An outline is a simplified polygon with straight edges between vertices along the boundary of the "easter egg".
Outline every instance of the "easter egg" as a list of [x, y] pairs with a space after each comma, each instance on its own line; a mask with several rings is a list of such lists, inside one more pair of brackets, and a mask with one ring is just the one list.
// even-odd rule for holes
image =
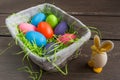
[[68, 30], [68, 26], [66, 22], [64, 21], [63, 21], [59, 23], [56, 27], [54, 31], [54, 34], [58, 35], [62, 35], [66, 33], [65, 32]]
[[57, 40], [62, 43], [65, 44], [73, 43], [70, 41], [73, 40], [76, 38], [76, 35], [67, 33], [61, 36], [59, 36]]
[[38, 25], [36, 30], [41, 33], [48, 39], [53, 37], [53, 30], [50, 25], [46, 22], [40, 22]]
[[44, 51], [45, 49], [45, 55], [50, 55], [55, 53], [55, 48], [59, 45], [53, 42], [50, 43], [46, 44]]
[[29, 31], [35, 31], [36, 29], [37, 28], [33, 25], [28, 23], [22, 23], [17, 27], [19, 28], [21, 32], [25, 33]]
[[52, 28], [56, 28], [54, 27], [58, 24], [58, 20], [56, 16], [52, 14], [51, 14], [46, 18], [46, 22], [50, 24], [52, 27]]
[[43, 21], [45, 21], [46, 17], [47, 16], [43, 13], [39, 13], [35, 15], [34, 15], [32, 19], [31, 20], [31, 24], [35, 25], [35, 26], [39, 25], [37, 24]]
[[47, 41], [45, 37], [43, 37], [45, 36], [40, 33], [35, 31], [30, 31], [28, 32], [27, 32], [25, 36], [28, 41], [32, 44], [36, 44], [37, 46], [42, 47], [46, 45]]

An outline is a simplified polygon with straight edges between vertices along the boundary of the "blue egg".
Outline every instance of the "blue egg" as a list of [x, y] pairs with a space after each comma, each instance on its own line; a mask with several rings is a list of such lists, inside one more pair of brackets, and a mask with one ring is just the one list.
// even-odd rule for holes
[[36, 26], [41, 22], [46, 20], [46, 15], [43, 13], [39, 13], [35, 15], [34, 15], [32, 19], [31, 20], [31, 25], [32, 23], [35, 27]]
[[42, 47], [46, 45], [47, 41], [45, 37], [43, 37], [45, 36], [40, 33], [35, 31], [30, 31], [28, 32], [27, 32], [25, 36], [28, 41], [30, 41], [31, 44], [34, 44], [34, 42], [37, 46]]

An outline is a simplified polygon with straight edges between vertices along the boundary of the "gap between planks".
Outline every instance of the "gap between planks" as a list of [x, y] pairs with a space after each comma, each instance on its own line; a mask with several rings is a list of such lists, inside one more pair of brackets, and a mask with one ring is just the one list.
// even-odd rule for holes
[[[102, 16], [115, 17], [120, 17], [120, 13], [112, 13], [108, 12], [110, 13], [106, 12], [66, 12], [69, 14], [75, 16]], [[14, 13], [10, 13], [8, 12], [9, 13], [4, 13], [0, 12], [0, 15], [10, 15]]]

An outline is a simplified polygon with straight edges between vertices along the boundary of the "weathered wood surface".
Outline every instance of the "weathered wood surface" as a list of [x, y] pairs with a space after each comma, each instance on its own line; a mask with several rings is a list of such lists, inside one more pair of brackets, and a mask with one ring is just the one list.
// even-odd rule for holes
[[29, 0], [18, 0], [20, 1], [12, 0], [1, 0], [0, 3], [0, 13], [12, 13], [17, 12], [24, 9], [37, 5], [44, 2], [52, 3], [54, 2], [56, 6], [57, 6], [68, 12], [74, 12], [89, 13], [96, 12], [100, 14], [100, 12], [103, 13], [116, 14], [120, 15], [119, 12], [120, 14], [119, 6], [120, 8], [120, 1], [118, 0], [109, 0], [111, 1], [105, 0], [92, 0], [94, 1], [86, 0], [76, 0], [72, 1], [68, 0], [60, 0], [62, 1], [56, 0], [34, 0], [36, 1], [31, 0], [27, 1]]
[[[90, 26], [92, 26], [98, 28], [101, 32], [104, 40], [105, 39], [120, 39], [120, 26], [119, 28], [120, 24], [120, 17], [112, 17], [98, 16], [74, 16], [77, 18], [82, 21], [85, 25]], [[5, 35], [3, 36], [7, 35], [10, 36], [10, 34], [7, 28], [6, 29], [5, 23], [3, 19], [5, 19], [6, 16], [0, 16], [0, 17], [2, 20], [0, 22], [1, 24], [5, 24], [4, 25], [0, 25], [1, 29], [0, 30], [0, 35]]]
[[[108, 62], [106, 66], [104, 68], [103, 72], [101, 74], [97, 74], [92, 72], [92, 69], [87, 66], [87, 62], [89, 59], [91, 52], [90, 48], [89, 47], [93, 44], [92, 42], [94, 41], [90, 40], [83, 48], [81, 54], [78, 58], [71, 61], [70, 61], [68, 65], [69, 73], [67, 76], [64, 76], [59, 73], [52, 73], [44, 72], [43, 75], [42, 80], [85, 80], [83, 79], [88, 80], [119, 80], [120, 77], [119, 76], [120, 71], [119, 70], [120, 64], [119, 66], [120, 62], [119, 56], [120, 57], [119, 51], [120, 49], [119, 45], [120, 45], [119, 41], [112, 41], [115, 43], [115, 47], [113, 51], [111, 51], [108, 55]], [[22, 61], [23, 55], [16, 55], [17, 52], [21, 51], [21, 48], [19, 46], [13, 45], [12, 47], [7, 50], [4, 54], [0, 56], [0, 79], [3, 80], [27, 80], [28, 76], [28, 74], [24, 72], [22, 72], [16, 69], [23, 67]], [[8, 43], [13, 40], [11, 37], [1, 37], [0, 39], [0, 43], [3, 43], [0, 46], [0, 51], [6, 49], [4, 48], [8, 47]], [[33, 64], [34, 67], [37, 65]]]
[[[120, 8], [120, 0], [75, 0], [73, 1], [67, 0], [22, 0], [0, 0], [0, 52], [9, 47], [8, 44], [10, 42], [13, 40], [10, 34], [5, 26], [5, 18], [11, 14], [30, 7], [37, 5], [41, 3], [47, 2], [51, 3], [54, 1], [55, 5], [59, 7], [80, 20], [85, 24], [88, 26], [94, 26], [98, 28], [102, 33], [103, 37], [103, 39], [108, 39], [112, 40], [115, 44], [115, 46], [114, 50], [109, 53], [108, 54], [108, 62], [103, 71], [101, 74], [96, 74], [92, 72], [91, 68], [88, 67], [86, 63], [87, 63], [91, 54], [90, 46], [92, 45], [93, 40], [90, 40], [82, 49], [81, 55], [76, 59], [68, 63], [69, 70], [69, 74], [66, 76], [64, 76], [59, 73], [52, 73], [44, 72], [41, 80], [120, 80], [120, 75], [119, 77], [120, 71], [119, 69], [120, 65], [120, 31]], [[21, 49], [19, 46], [13, 45], [12, 47], [7, 50], [4, 54], [0, 56], [0, 80], [29, 80], [28, 78], [28, 74], [17, 70], [18, 68], [23, 67], [22, 60], [22, 59], [24, 55], [16, 55], [14, 54], [18, 52], [22, 50]], [[33, 62], [33, 66], [39, 70], [38, 66], [36, 66]]]

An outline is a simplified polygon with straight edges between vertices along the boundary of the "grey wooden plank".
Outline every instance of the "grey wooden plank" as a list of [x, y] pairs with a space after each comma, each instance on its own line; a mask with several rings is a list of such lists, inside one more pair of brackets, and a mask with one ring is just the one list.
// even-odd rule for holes
[[56, 6], [57, 6], [68, 12], [79, 12], [81, 15], [81, 12], [84, 12], [84, 14], [90, 14], [95, 12], [100, 13], [105, 13], [103, 12], [110, 14], [111, 14], [111, 13], [115, 15], [120, 14], [120, 10], [119, 9], [120, 5], [120, 1], [118, 0], [91, 0], [93, 1], [87, 0], [73, 0], [75, 1], [63, 0], [59, 1], [59, 0], [35, 0], [36, 1], [32, 0], [18, 0], [20, 1], [12, 0], [1, 0], [0, 3], [0, 13], [14, 13], [27, 8], [37, 5], [41, 3], [47, 2], [48, 3], [52, 3], [54, 2]]
[[[0, 80], [27, 80], [27, 77], [25, 76], [29, 76], [25, 73], [17, 70], [17, 69], [23, 67], [23, 65], [21, 61], [22, 61], [22, 57], [24, 56], [20, 55], [19, 56], [14, 54], [18, 52], [22, 50], [17, 46], [13, 45], [13, 47], [9, 48], [4, 54], [0, 55]], [[11, 37], [4, 38], [6, 37], [0, 37], [0, 52], [1, 52], [7, 48], [8, 48], [8, 44], [13, 40]]]
[[[120, 27], [120, 23], [119, 20], [120, 22], [120, 17], [115, 17], [101, 16], [74, 16], [77, 18], [82, 21], [85, 25], [90, 26], [92, 26], [98, 28], [101, 32], [104, 40], [105, 39], [120, 39], [120, 33], [119, 30], [120, 32], [120, 28], [119, 25]], [[8, 30], [5, 26], [5, 19], [9, 14], [5, 15], [0, 15], [1, 20], [0, 23], [0, 35], [8, 36], [7, 35], [9, 36], [10, 34]]]
[[120, 39], [120, 26], [119, 28], [120, 25], [119, 20], [120, 22], [120, 17], [114, 17], [100, 16], [74, 16], [83, 22], [86, 26], [90, 26], [93, 27], [98, 28], [101, 32], [103, 39]]
[[[120, 41], [113, 41], [115, 45], [115, 49], [108, 53], [108, 62], [106, 66], [104, 68], [103, 72], [99, 74], [92, 72], [91, 68], [89, 68], [86, 64], [90, 57], [91, 53], [90, 47], [93, 43], [93, 42], [91, 39], [87, 44], [83, 46], [81, 53], [81, 54], [78, 58], [71, 61], [70, 61], [68, 65], [69, 73], [67, 76], [64, 76], [59, 73], [54, 73], [44, 72], [41, 80], [84, 80], [82, 79], [89, 80], [119, 80], [120, 76], [119, 77], [120, 71], [120, 70], [118, 70], [120, 66], [120, 61], [119, 57], [120, 57], [119, 51], [120, 49], [119, 44], [120, 46]], [[3, 80], [28, 80], [28, 75], [27, 73], [18, 71], [17, 69], [23, 66], [21, 61], [23, 56], [24, 55], [13, 55], [17, 52], [21, 51], [20, 47], [16, 46], [14, 46], [8, 50], [2, 55], [0, 57], [0, 79]], [[13, 39], [10, 37], [0, 37], [0, 51], [8, 47], [8, 43]], [[37, 65], [33, 64], [34, 67], [37, 67], [35, 66]], [[40, 69], [38, 68], [37, 68], [38, 70]]]
[[6, 29], [5, 20], [10, 14], [0, 14], [0, 35], [10, 35], [10, 34], [7, 28]]
[[[56, 78], [56, 75], [57, 74], [45, 74], [47, 75], [43, 76], [44, 80], [50, 79], [52, 78], [52, 80], [58, 79], [59, 80], [85, 80], [83, 79], [88, 80], [111, 80], [116, 79], [114, 80], [119, 80], [120, 77], [119, 76], [120, 71], [116, 68], [119, 68], [119, 60], [118, 62], [119, 58], [118, 57], [120, 56], [118, 52], [119, 52], [118, 49], [119, 45], [118, 43], [120, 42], [114, 41], [115, 43], [115, 48], [112, 52], [108, 53], [109, 59], [108, 63], [107, 64], [104, 68], [103, 72], [100, 74], [93, 73], [92, 71], [86, 64], [89, 59], [91, 52], [89, 47], [91, 47], [89, 46], [93, 44], [92, 43], [90, 40], [87, 45], [86, 43], [86, 46], [83, 47], [82, 53], [78, 59], [71, 61], [71, 63], [69, 63], [69, 74], [66, 76], [62, 76], [61, 74], [59, 78], [58, 75]], [[52, 75], [54, 75], [55, 77], [52, 77]], [[116, 60], [118, 61], [113, 61]], [[113, 66], [116, 65], [118, 66]]]
[[5, 25], [5, 19], [11, 14], [0, 14], [0, 26]]
[[[117, 48], [120, 48], [119, 45], [120, 45], [119, 41], [114, 41], [115, 45], [115, 46], [114, 50], [108, 53], [108, 62], [104, 68], [102, 73], [98, 74], [94, 73], [91, 68], [90, 69], [87, 65], [87, 61], [89, 60], [91, 53], [90, 46], [91, 46], [93, 41], [89, 41], [83, 48], [80, 56], [78, 56], [80, 57], [74, 60], [69, 63], [69, 74], [66, 76], [60, 75], [60, 77], [57, 76], [56, 78], [56, 75], [58, 74], [50, 74], [43, 75], [43, 79], [44, 78], [43, 80], [45, 80], [53, 78], [52, 79], [53, 80], [57, 80], [55, 79], [60, 80], [114, 80], [112, 79], [117, 80], [119, 80], [120, 77], [119, 76], [120, 70], [117, 69], [120, 67], [119, 63], [120, 65], [120, 61], [119, 56], [120, 58], [119, 49]], [[53, 75], [55, 76], [53, 77], [52, 75]]]
[[0, 3], [0, 13], [14, 13], [27, 8], [40, 4], [42, 1], [38, 0], [33, 1], [31, 0], [30, 1], [26, 0], [18, 0], [20, 1], [12, 0], [1, 0]]
[[[56, 5], [61, 6], [59, 7], [63, 7], [61, 8], [67, 10], [65, 11], [74, 12], [101, 12], [114, 13], [114, 12], [119, 13], [120, 11], [118, 7], [120, 3], [120, 1], [118, 0], [114, 1], [114, 0], [107, 1], [109, 0], [91, 0], [93, 1], [87, 0], [76, 0], [72, 1], [66, 0], [63, 1], [55, 0]], [[67, 3], [65, 5], [62, 3]]]

